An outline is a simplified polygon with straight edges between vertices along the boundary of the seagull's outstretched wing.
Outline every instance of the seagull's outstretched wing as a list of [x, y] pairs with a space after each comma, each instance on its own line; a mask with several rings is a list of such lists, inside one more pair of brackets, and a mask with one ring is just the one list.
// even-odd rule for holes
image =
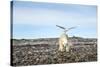
[[55, 25], [58, 27], [65, 30], [67, 28], [61, 27], [63, 26]]
[[68, 31], [77, 27], [72, 27], [70, 28], [69, 28], [65, 31]]
[[56, 26], [62, 29], [64, 29], [65, 33], [66, 32], [72, 29], [73, 29], [77, 27], [71, 27], [67, 29], [64, 27], [57, 25]]

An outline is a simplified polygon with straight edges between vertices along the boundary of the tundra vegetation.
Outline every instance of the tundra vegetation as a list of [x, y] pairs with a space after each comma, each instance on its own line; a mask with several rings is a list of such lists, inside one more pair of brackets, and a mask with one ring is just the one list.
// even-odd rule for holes
[[73, 36], [75, 37], [71, 37], [68, 39], [68, 43], [72, 44], [72, 45], [69, 52], [63, 51], [64, 52], [59, 51], [59, 47], [58, 40], [60, 39], [56, 38], [49, 38], [33, 39], [11, 39], [12, 45], [11, 43], [12, 48], [11, 46], [12, 51], [11, 55], [12, 59], [11, 57], [12, 62], [11, 60], [11, 65], [16, 66], [32, 65], [50, 64], [66, 63], [84, 62], [98, 61], [97, 60], [97, 39], [93, 38], [85, 38], [77, 37]]

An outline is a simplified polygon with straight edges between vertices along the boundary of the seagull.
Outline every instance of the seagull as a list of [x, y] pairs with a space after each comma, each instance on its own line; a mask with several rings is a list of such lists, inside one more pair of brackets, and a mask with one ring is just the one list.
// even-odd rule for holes
[[66, 28], [58, 25], [55, 25], [58, 27], [65, 30], [63, 31], [67, 31], [66, 32], [72, 29], [73, 29], [77, 27], [71, 27], [66, 30]]

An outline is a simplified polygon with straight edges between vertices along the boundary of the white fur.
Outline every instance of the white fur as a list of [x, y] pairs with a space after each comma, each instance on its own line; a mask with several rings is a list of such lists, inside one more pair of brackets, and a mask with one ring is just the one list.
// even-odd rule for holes
[[62, 33], [59, 39], [59, 51], [65, 51], [66, 49], [66, 52], [69, 52], [69, 48], [68, 41], [68, 35], [65, 34], [67, 33], [63, 33], [63, 35]]
[[64, 27], [57, 25], [56, 26], [64, 30], [63, 35], [62, 33], [59, 39], [59, 51], [65, 51], [66, 49], [66, 52], [69, 52], [70, 48], [70, 45], [68, 43], [68, 35], [66, 35], [66, 32], [70, 30], [75, 28], [76, 27], [71, 27], [67, 29]]

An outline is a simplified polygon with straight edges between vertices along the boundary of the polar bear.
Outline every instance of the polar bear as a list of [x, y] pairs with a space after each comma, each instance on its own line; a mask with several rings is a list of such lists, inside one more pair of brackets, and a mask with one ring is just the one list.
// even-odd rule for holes
[[65, 33], [71, 29], [76, 28], [74, 27], [69, 28], [66, 30], [67, 29], [61, 26], [57, 25], [56, 26], [64, 30], [59, 39], [59, 51], [64, 51], [69, 52], [70, 50], [70, 45], [68, 43], [68, 35]]
[[68, 44], [68, 35], [65, 34], [67, 33], [62, 33], [59, 39], [59, 51], [64, 51], [69, 52], [70, 46]]

